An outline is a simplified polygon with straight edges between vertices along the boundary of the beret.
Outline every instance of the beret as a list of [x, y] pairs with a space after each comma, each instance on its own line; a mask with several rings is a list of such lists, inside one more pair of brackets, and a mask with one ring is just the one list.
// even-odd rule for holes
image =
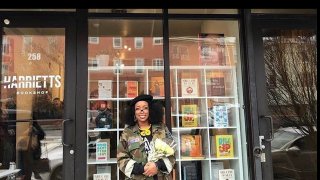
[[145, 94], [140, 94], [142, 95], [139, 95], [133, 99], [131, 100], [130, 105], [130, 106], [134, 106], [138, 101], [148, 101], [146, 102], [151, 103], [152, 99], [153, 101], [153, 96]]

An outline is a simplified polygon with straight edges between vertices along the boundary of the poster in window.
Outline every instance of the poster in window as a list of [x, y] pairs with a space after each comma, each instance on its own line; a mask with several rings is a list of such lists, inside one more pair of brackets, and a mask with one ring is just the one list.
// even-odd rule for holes
[[155, 97], [164, 97], [164, 77], [162, 76], [153, 76], [152, 78], [151, 76], [150, 85], [150, 95], [154, 96]]
[[225, 50], [224, 35], [222, 34], [214, 34], [200, 33], [199, 36], [199, 55], [200, 65], [205, 65], [220, 66], [225, 65]]
[[198, 83], [198, 79], [196, 78], [182, 78], [181, 81], [181, 91], [182, 97], [198, 97], [199, 95], [198, 91], [199, 89]]

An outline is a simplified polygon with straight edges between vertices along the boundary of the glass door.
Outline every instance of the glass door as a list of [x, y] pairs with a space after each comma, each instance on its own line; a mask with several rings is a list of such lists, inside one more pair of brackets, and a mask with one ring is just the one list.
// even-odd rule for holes
[[299, 19], [270, 21], [270, 20], [255, 19], [253, 27], [254, 37], [255, 57], [255, 75], [256, 81], [259, 135], [260, 144], [256, 145], [256, 156], [260, 157], [262, 174], [263, 179], [316, 179], [317, 171], [317, 107], [317, 90], [316, 86], [317, 82], [317, 58], [316, 23], [312, 17], [307, 20]]
[[74, 62], [71, 61], [70, 46], [71, 38], [68, 37], [69, 28], [66, 20], [50, 18], [40, 17], [35, 20], [26, 16], [22, 18], [17, 17], [11, 18], [1, 18], [1, 30], [2, 34], [1, 39], [2, 48], [1, 59], [1, 89], [0, 93], [1, 97], [0, 150], [0, 179], [7, 176], [25, 180], [32, 179], [74, 179], [73, 169], [74, 165], [73, 157], [74, 125], [75, 99], [74, 95], [75, 87], [75, 82], [68, 80], [73, 77], [75, 73], [65, 70], [69, 67], [72, 67]]

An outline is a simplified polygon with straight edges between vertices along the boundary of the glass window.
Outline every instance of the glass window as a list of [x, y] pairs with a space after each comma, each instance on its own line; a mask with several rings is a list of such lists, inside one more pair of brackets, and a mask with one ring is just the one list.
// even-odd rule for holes
[[143, 47], [143, 37], [135, 37], [135, 49], [142, 49]]
[[[154, 46], [154, 37], [162, 37], [162, 21], [146, 19], [142, 20], [125, 20], [119, 19], [111, 20], [89, 19], [89, 37], [99, 37], [99, 44], [88, 43], [88, 100], [87, 104], [88, 116], [88, 126], [87, 171], [87, 179], [92, 179], [95, 174], [102, 173], [110, 173], [112, 179], [125, 179], [124, 173], [118, 172], [116, 154], [117, 146], [119, 142], [119, 138], [125, 126], [124, 121], [125, 115], [124, 111], [127, 107], [128, 102], [139, 94], [150, 94], [154, 96], [154, 99], [164, 102], [163, 56], [163, 47], [161, 44]], [[102, 143], [107, 143], [107, 153], [105, 159], [99, 160], [96, 155], [96, 147]]]
[[154, 70], [159, 71], [163, 70], [164, 63], [163, 59], [157, 58], [152, 60], [152, 65]]
[[162, 13], [162, 9], [89, 9], [89, 13], [132, 13], [136, 14], [143, 13]]
[[163, 43], [163, 38], [161, 37], [154, 37], [153, 40], [153, 45], [162, 45]]
[[255, 13], [257, 14], [261, 13], [272, 14], [317, 14], [317, 10], [315, 9], [251, 9], [251, 13]]
[[115, 49], [119, 49], [122, 48], [122, 38], [120, 37], [113, 37], [113, 46]]
[[144, 59], [140, 58], [136, 58], [135, 61], [136, 71], [134, 71], [138, 74], [140, 74], [144, 72], [143, 68], [144, 64]]
[[[208, 179], [215, 177], [214, 179], [218, 179], [216, 169], [232, 169], [234, 172], [235, 179], [248, 179], [247, 157], [245, 132], [241, 130], [245, 125], [244, 113], [242, 107], [243, 102], [242, 89], [241, 66], [239, 52], [239, 29], [237, 21], [217, 20], [169, 20], [169, 48], [171, 88], [172, 121], [173, 133], [177, 138], [179, 146], [179, 151], [176, 156], [177, 160], [175, 169], [182, 172], [175, 174], [176, 179], [183, 179], [193, 169], [198, 169], [193, 173], [196, 178]], [[196, 158], [198, 163], [193, 163]]]
[[90, 45], [91, 44], [99, 44], [99, 37], [89, 37], [88, 41]]
[[238, 10], [236, 9], [168, 9], [168, 13], [171, 14], [238, 14]]
[[[2, 66], [1, 75], [1, 82], [0, 97], [1, 101], [0, 120], [0, 179], [6, 179], [4, 174], [17, 173], [16, 179], [45, 179], [49, 174], [51, 178], [56, 179], [62, 174], [63, 157], [62, 132], [63, 128], [62, 123], [64, 111], [65, 53], [65, 29], [61, 28], [18, 28], [2, 27], [3, 32], [2, 37], [3, 54], [0, 60]], [[48, 158], [50, 162], [43, 164], [40, 168], [34, 163], [41, 158]], [[8, 170], [12, 161], [16, 164], [16, 170]], [[55, 163], [51, 164], [53, 158]], [[45, 170], [46, 175], [42, 174]], [[49, 163], [51, 167], [50, 171]]]

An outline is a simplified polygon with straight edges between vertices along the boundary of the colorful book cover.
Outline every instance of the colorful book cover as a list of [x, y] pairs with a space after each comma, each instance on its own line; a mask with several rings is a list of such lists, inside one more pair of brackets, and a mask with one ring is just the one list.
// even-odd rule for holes
[[107, 145], [108, 147], [108, 143], [104, 142], [97, 142], [96, 145], [96, 161], [106, 161], [108, 158], [107, 149], [108, 149]]
[[111, 180], [111, 173], [102, 173], [100, 174], [93, 174], [93, 180]]
[[164, 78], [160, 76], [154, 76], [156, 77], [151, 77], [150, 82], [150, 95], [151, 95], [155, 97], [164, 97]]
[[224, 77], [213, 77], [209, 79], [210, 81], [207, 86], [207, 92], [208, 96], [225, 96], [225, 86]]
[[202, 152], [202, 144], [201, 135], [181, 135], [181, 156], [186, 157], [191, 157], [189, 158], [196, 157], [203, 157]]
[[199, 53], [200, 65], [217, 65], [215, 66], [221, 65], [225, 65], [225, 55], [224, 57], [225, 50], [224, 35], [222, 34], [212, 34], [200, 33], [199, 36]]
[[107, 159], [110, 159], [110, 143], [110, 139], [100, 139], [99, 143], [100, 142], [104, 142], [108, 144], [109, 146], [107, 146]]
[[137, 96], [138, 96], [138, 81], [126, 81], [127, 92], [126, 94], [128, 98], [133, 98]]
[[216, 150], [217, 158], [230, 158], [234, 157], [233, 137], [233, 136], [234, 135], [216, 135]]
[[112, 96], [112, 80], [98, 80], [98, 98], [111, 98]]
[[222, 169], [218, 171], [219, 176], [219, 180], [235, 180], [234, 170], [232, 169]]
[[197, 97], [199, 96], [199, 92], [198, 79], [196, 78], [182, 78], [181, 81], [181, 90], [182, 94], [181, 92], [182, 97]]
[[218, 106], [213, 106], [213, 123], [214, 127], [227, 127], [229, 126], [228, 117], [228, 113], [227, 106], [223, 105], [216, 105]]
[[224, 165], [223, 162], [219, 161], [212, 161], [211, 164], [211, 170], [213, 178], [213, 180], [215, 180], [219, 179], [219, 170], [224, 169]]
[[182, 117], [182, 127], [197, 127], [198, 125], [198, 110], [197, 112], [198, 106], [195, 104], [192, 104], [188, 105], [181, 105]]

